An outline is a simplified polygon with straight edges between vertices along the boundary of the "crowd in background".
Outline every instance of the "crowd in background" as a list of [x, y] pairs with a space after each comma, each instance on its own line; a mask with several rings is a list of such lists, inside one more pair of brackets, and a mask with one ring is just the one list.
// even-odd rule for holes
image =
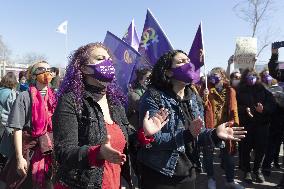
[[[118, 189], [121, 185], [121, 175], [126, 180], [130, 188], [134, 186], [145, 189], [198, 188], [195, 184], [195, 179], [202, 170], [208, 175], [208, 189], [216, 189], [215, 174], [213, 164], [216, 149], [220, 149], [221, 164], [226, 176], [225, 188], [245, 188], [235, 181], [235, 156], [238, 155], [238, 168], [243, 171], [243, 180], [250, 184], [254, 182], [263, 183], [271, 174], [271, 166], [280, 168], [279, 157], [280, 147], [283, 141], [284, 127], [284, 109], [283, 72], [277, 68], [278, 56], [278, 49], [272, 49], [272, 55], [267, 68], [258, 73], [252, 68], [231, 71], [218, 67], [213, 68], [208, 75], [201, 76], [199, 83], [193, 84], [194, 72], [189, 58], [182, 50], [175, 50], [164, 54], [152, 68], [146, 67], [136, 70], [136, 79], [129, 85], [128, 94], [123, 94], [115, 81], [115, 70], [109, 50], [102, 43], [92, 43], [78, 48], [71, 57], [64, 78], [59, 78], [59, 68], [51, 67], [48, 62], [42, 61], [36, 62], [25, 71], [20, 72], [18, 76], [9, 71], [1, 80], [0, 87], [0, 146], [1, 188], [53, 188], [57, 189], [80, 188], [89, 188]], [[233, 57], [230, 57], [228, 65], [233, 64]], [[284, 187], [280, 183], [279, 188]]]

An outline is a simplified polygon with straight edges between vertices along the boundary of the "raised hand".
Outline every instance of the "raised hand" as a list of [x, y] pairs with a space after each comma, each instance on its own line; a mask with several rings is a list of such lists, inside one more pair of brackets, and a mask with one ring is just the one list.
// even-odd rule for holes
[[229, 65], [233, 63], [234, 63], [234, 55], [231, 55], [228, 61], [228, 63]]
[[278, 54], [279, 49], [278, 51], [278, 49], [273, 49], [272, 47], [272, 54]]
[[123, 165], [126, 160], [126, 155], [118, 151], [113, 148], [112, 147], [110, 142], [111, 136], [109, 135], [107, 135], [107, 138], [104, 145], [103, 143], [100, 148], [100, 151], [98, 159], [103, 159], [108, 161], [112, 163]]
[[247, 131], [244, 130], [244, 127], [229, 127], [229, 125], [233, 123], [230, 122], [227, 122], [222, 124], [218, 126], [217, 126], [216, 130], [217, 136], [221, 139], [226, 140], [230, 140], [239, 141], [243, 138], [244, 138]]
[[145, 136], [150, 136], [160, 131], [165, 124], [169, 121], [168, 116], [169, 114], [167, 109], [163, 108], [161, 108], [155, 115], [150, 118], [149, 117], [149, 111], [147, 111], [143, 121], [143, 128]]

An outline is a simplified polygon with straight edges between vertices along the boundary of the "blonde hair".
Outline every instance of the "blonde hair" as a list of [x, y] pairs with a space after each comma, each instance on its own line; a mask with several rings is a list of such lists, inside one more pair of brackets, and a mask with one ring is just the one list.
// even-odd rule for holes
[[221, 77], [224, 83], [228, 83], [229, 81], [226, 75], [226, 73], [224, 69], [220, 67], [216, 67], [214, 68], [210, 71], [210, 75], [215, 74], [220, 74]]

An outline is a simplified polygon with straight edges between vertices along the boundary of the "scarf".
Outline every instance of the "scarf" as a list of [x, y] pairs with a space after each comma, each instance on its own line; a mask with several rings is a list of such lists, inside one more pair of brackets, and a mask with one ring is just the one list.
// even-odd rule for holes
[[[38, 89], [32, 84], [29, 89], [31, 96], [32, 120], [31, 120], [33, 128], [31, 134], [33, 138], [37, 138], [47, 133], [48, 132], [52, 132], [52, 119], [51, 119], [55, 109], [57, 103], [55, 95], [52, 89], [48, 88], [45, 96], [43, 97]], [[45, 180], [45, 176], [48, 172], [52, 164], [52, 158], [51, 154], [47, 155], [43, 155], [40, 149], [37, 144], [37, 146], [34, 151], [34, 154], [31, 160], [32, 172], [32, 179], [34, 183], [42, 188]]]
[[210, 91], [209, 99], [211, 104], [212, 104], [212, 108], [214, 119], [214, 127], [215, 127], [223, 123], [228, 121], [228, 102], [227, 93], [227, 89], [225, 88], [220, 91], [219, 91], [215, 88], [211, 88]]
[[[234, 124], [230, 126], [239, 126], [238, 110], [237, 107], [236, 94], [235, 90], [231, 87], [227, 86], [223, 86], [226, 91], [226, 93], [220, 95], [217, 91], [213, 88], [210, 89], [209, 99], [205, 106], [205, 119], [206, 127], [209, 128], [213, 128], [217, 126], [215, 123], [216, 115], [221, 113], [223, 122], [232, 121], [234, 122]], [[226, 141], [226, 145], [229, 153], [231, 154], [235, 154], [236, 152], [236, 143], [237, 142], [229, 140], [231, 141]], [[220, 111], [223, 109], [220, 105], [224, 105], [226, 106], [223, 112], [223, 116]], [[216, 104], [220, 103], [218, 108]], [[214, 108], [216, 105], [216, 109]]]

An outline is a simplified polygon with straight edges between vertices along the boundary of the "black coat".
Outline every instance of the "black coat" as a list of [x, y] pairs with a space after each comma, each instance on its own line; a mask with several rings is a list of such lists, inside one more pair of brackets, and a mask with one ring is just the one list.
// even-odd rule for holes
[[[271, 119], [271, 115], [275, 112], [276, 108], [276, 103], [274, 98], [271, 92], [268, 91], [262, 84], [258, 83], [253, 86], [249, 86], [245, 84], [240, 84], [237, 90], [237, 96], [238, 110], [240, 122], [240, 126], [248, 127], [251, 126], [266, 125], [270, 123]], [[264, 109], [262, 113], [258, 113], [256, 110], [257, 103], [261, 103], [263, 105]], [[247, 107], [249, 107], [254, 118], [250, 118], [246, 110]]]
[[[56, 159], [59, 165], [58, 167], [56, 179], [66, 184], [71, 188], [102, 188], [103, 167], [90, 168], [88, 161], [88, 150], [90, 146], [103, 144], [106, 139], [106, 131], [103, 114], [101, 108], [97, 103], [97, 99], [89, 92], [85, 92], [83, 99], [83, 107], [82, 111], [76, 110], [75, 103], [75, 98], [73, 93], [67, 93], [60, 98], [53, 116], [53, 127], [55, 151]], [[119, 125], [127, 141], [127, 145], [124, 151], [127, 155], [127, 161], [122, 168], [123, 175], [128, 182], [132, 189], [132, 183], [131, 179], [129, 155], [128, 151], [129, 147], [129, 140], [132, 135], [132, 131], [125, 114], [125, 111], [122, 105], [114, 103], [108, 100], [111, 116], [114, 121]]]

